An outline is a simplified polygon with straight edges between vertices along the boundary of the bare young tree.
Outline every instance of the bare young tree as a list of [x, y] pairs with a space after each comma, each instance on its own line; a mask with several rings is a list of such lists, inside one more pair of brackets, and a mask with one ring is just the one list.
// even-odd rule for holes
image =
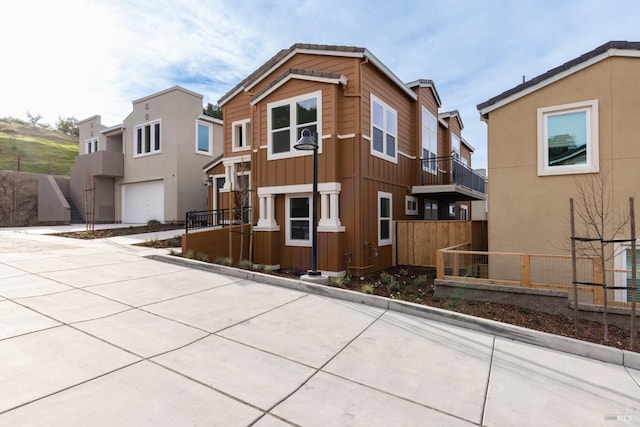
[[[609, 341], [607, 313], [608, 307], [606, 264], [618, 255], [613, 248], [609, 249], [608, 245], [614, 242], [618, 236], [625, 232], [630, 222], [629, 213], [624, 209], [614, 209], [612, 195], [608, 190], [609, 180], [608, 170], [604, 169], [598, 174], [594, 174], [574, 179], [576, 194], [575, 214], [581, 228], [577, 230], [576, 249], [581, 256], [594, 257], [599, 260], [601, 268], [601, 282], [604, 289], [603, 302], [604, 307], [603, 316], [605, 342]], [[614, 211], [618, 212], [617, 216]]]

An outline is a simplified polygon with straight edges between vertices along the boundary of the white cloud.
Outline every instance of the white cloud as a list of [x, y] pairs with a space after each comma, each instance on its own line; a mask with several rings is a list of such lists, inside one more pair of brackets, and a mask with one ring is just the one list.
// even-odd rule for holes
[[219, 97], [280, 50], [298, 42], [363, 46], [370, 50], [404, 81], [426, 78], [433, 79], [443, 100], [443, 110], [459, 109], [466, 127], [462, 134], [476, 149], [473, 165], [486, 166], [486, 130], [477, 113], [476, 105], [520, 83], [524, 74], [528, 79], [611, 40], [638, 40], [637, 21], [640, 4], [630, 1], [573, 0], [562, 2], [548, 0], [512, 2], [440, 1], [420, 2], [401, 0], [386, 4], [360, 0], [266, 0], [144, 0], [133, 2], [126, 0], [67, 0], [59, 3], [46, 0], [27, 0], [3, 5], [0, 39], [4, 40], [0, 85], [0, 116], [25, 116], [26, 111], [44, 115], [43, 121], [53, 124], [58, 116], [86, 117], [100, 113], [105, 124], [120, 123], [131, 110], [130, 101], [177, 84], [203, 94], [206, 102], [216, 103]]

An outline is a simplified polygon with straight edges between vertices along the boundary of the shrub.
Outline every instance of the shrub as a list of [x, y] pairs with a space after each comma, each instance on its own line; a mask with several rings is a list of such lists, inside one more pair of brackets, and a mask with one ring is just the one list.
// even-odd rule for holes
[[402, 276], [407, 276], [409, 275], [409, 271], [407, 269], [403, 268], [402, 267], [399, 271], [399, 274]]
[[158, 225], [156, 224], [161, 224], [160, 221], [159, 221], [155, 219], [151, 219], [147, 222], [147, 226]]
[[386, 272], [382, 272], [379, 277], [382, 282], [388, 285], [393, 281], [396, 281], [394, 277], [390, 273]]
[[177, 253], [173, 250], [175, 249], [169, 249], [169, 255], [171, 256], [175, 256], [176, 254]]
[[257, 270], [263, 273], [270, 274], [273, 272], [273, 268], [271, 266], [265, 265], [260, 265], [256, 266], [256, 268]]
[[428, 279], [427, 281], [427, 276], [423, 274], [416, 277], [413, 282], [416, 287], [424, 287], [427, 285]]
[[180, 236], [175, 236], [167, 240], [167, 246], [172, 247], [180, 247], [182, 244], [182, 237]]
[[231, 257], [219, 257], [214, 260], [214, 263], [226, 266], [231, 266], [233, 263], [233, 261]]
[[362, 285], [360, 289], [360, 292], [367, 294], [374, 294], [374, 287], [370, 284], [364, 284], [366, 285]]
[[396, 277], [391, 276], [391, 280], [387, 284], [387, 288], [390, 294], [399, 292], [401, 288], [400, 283], [394, 278]]
[[196, 256], [197, 260], [199, 260], [205, 262], [209, 262], [209, 258], [207, 254], [199, 252], [198, 252]]
[[329, 280], [329, 284], [334, 287], [344, 288], [345, 286], [343, 282], [342, 277], [331, 277]]
[[192, 249], [188, 249], [185, 254], [185, 257], [189, 259], [193, 259], [194, 257], [194, 253]]
[[245, 269], [252, 270], [253, 268], [253, 263], [251, 260], [245, 259], [243, 259], [239, 261], [238, 265], [240, 268]]

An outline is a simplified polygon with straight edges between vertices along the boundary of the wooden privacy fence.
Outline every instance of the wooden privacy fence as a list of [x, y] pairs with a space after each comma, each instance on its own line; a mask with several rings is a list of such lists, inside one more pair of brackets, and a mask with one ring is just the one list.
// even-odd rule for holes
[[437, 261], [437, 250], [462, 244], [468, 243], [468, 250], [487, 250], [487, 221], [428, 221], [400, 220], [395, 222], [394, 259], [394, 265], [405, 265], [431, 267], [436, 267]]

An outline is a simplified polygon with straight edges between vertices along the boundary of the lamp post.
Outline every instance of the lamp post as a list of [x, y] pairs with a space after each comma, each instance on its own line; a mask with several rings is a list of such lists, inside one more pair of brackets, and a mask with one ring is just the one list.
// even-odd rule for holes
[[308, 276], [320, 276], [321, 274], [317, 269], [317, 225], [318, 221], [317, 216], [317, 204], [318, 182], [317, 174], [318, 168], [318, 152], [319, 146], [317, 142], [317, 132], [313, 136], [308, 128], [304, 128], [301, 134], [301, 137], [293, 147], [298, 150], [308, 151], [313, 150], [313, 179], [312, 202], [312, 228], [311, 232], [312, 236], [312, 268], [307, 273]]

